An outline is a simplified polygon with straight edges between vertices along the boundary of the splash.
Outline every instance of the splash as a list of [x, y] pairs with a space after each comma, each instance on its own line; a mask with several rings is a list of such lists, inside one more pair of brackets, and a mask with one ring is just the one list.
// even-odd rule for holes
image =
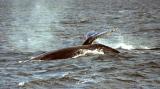
[[136, 48], [133, 47], [133, 45], [128, 45], [124, 43], [118, 43], [117, 46], [116, 44], [114, 48], [119, 48], [131, 50]]
[[[122, 40], [119, 40], [115, 42], [108, 40], [100, 38], [96, 40], [96, 43], [104, 44], [104, 45], [117, 49], [118, 48], [130, 50], [137, 49], [150, 49], [152, 48], [142, 45], [134, 45], [128, 42], [127, 43]], [[138, 44], [138, 43], [137, 42], [137, 44]]]

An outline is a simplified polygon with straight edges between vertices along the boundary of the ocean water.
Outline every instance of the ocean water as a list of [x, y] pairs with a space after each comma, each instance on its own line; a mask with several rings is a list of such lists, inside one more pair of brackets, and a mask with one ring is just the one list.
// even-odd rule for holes
[[[160, 89], [160, 6], [160, 0], [0, 0], [0, 79], [0, 89]], [[30, 60], [31, 57], [42, 53], [62, 48], [80, 45], [84, 42], [84, 36], [87, 32], [94, 31], [102, 32], [103, 31], [110, 31], [116, 29], [116, 31], [109, 35], [106, 35], [96, 40], [96, 42], [115, 48], [121, 52], [119, 56], [95, 55], [90, 55], [76, 58], [72, 58], [60, 60], [46, 61], [36, 61]]]

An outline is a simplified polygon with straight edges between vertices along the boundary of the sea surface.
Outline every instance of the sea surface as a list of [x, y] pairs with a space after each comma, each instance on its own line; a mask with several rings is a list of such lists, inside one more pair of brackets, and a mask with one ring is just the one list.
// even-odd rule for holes
[[[0, 0], [0, 89], [160, 89], [160, 0]], [[46, 52], [72, 46], [81, 45], [84, 41], [84, 36], [87, 32], [94, 31], [100, 32], [105, 31], [110, 31], [116, 29], [116, 31], [109, 35], [106, 35], [96, 40], [96, 42], [115, 48], [121, 52], [119, 56], [95, 55], [88, 55], [82, 57], [48, 61], [36, 61], [30, 60], [31, 57]]]

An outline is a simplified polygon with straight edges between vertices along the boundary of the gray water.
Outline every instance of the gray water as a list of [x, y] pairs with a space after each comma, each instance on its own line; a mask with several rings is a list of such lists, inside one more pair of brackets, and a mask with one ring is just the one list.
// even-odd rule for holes
[[[160, 89], [160, 18], [160, 0], [0, 0], [0, 89], [18, 89], [16, 88], [25, 89]], [[81, 45], [84, 40], [84, 34], [94, 30], [99, 32], [109, 30], [117, 29], [118, 30], [109, 36], [105, 36], [96, 40], [98, 42], [117, 49], [121, 52], [120, 57], [111, 57], [104, 55], [93, 55], [76, 58], [48, 61], [35, 61], [29, 60], [31, 57], [41, 53], [71, 46]]]

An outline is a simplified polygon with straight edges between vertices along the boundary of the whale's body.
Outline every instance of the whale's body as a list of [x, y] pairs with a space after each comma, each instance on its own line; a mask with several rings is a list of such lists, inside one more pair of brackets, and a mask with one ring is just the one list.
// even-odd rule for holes
[[[110, 47], [100, 44], [92, 44], [90, 45], [86, 45], [71, 47], [66, 48], [57, 50], [55, 51], [50, 52], [42, 54], [32, 58], [32, 59], [39, 60], [49, 60], [60, 59], [73, 58], [80, 55], [91, 54], [95, 54], [91, 51], [95, 51], [95, 50], [100, 53], [104, 54], [108, 53], [112, 53], [115, 54], [120, 52]], [[88, 53], [85, 53], [86, 52]]]
[[106, 33], [107, 32], [103, 32], [98, 34], [96, 32], [96, 34], [91, 36], [87, 38], [83, 44], [79, 46], [70, 47], [57, 50], [53, 51], [38, 55], [39, 56], [33, 57], [30, 59], [39, 60], [54, 60], [59, 59], [74, 58], [80, 56], [82, 56], [88, 54], [116, 54], [120, 53], [119, 51], [110, 47], [100, 44], [92, 44], [95, 39], [102, 35]]

